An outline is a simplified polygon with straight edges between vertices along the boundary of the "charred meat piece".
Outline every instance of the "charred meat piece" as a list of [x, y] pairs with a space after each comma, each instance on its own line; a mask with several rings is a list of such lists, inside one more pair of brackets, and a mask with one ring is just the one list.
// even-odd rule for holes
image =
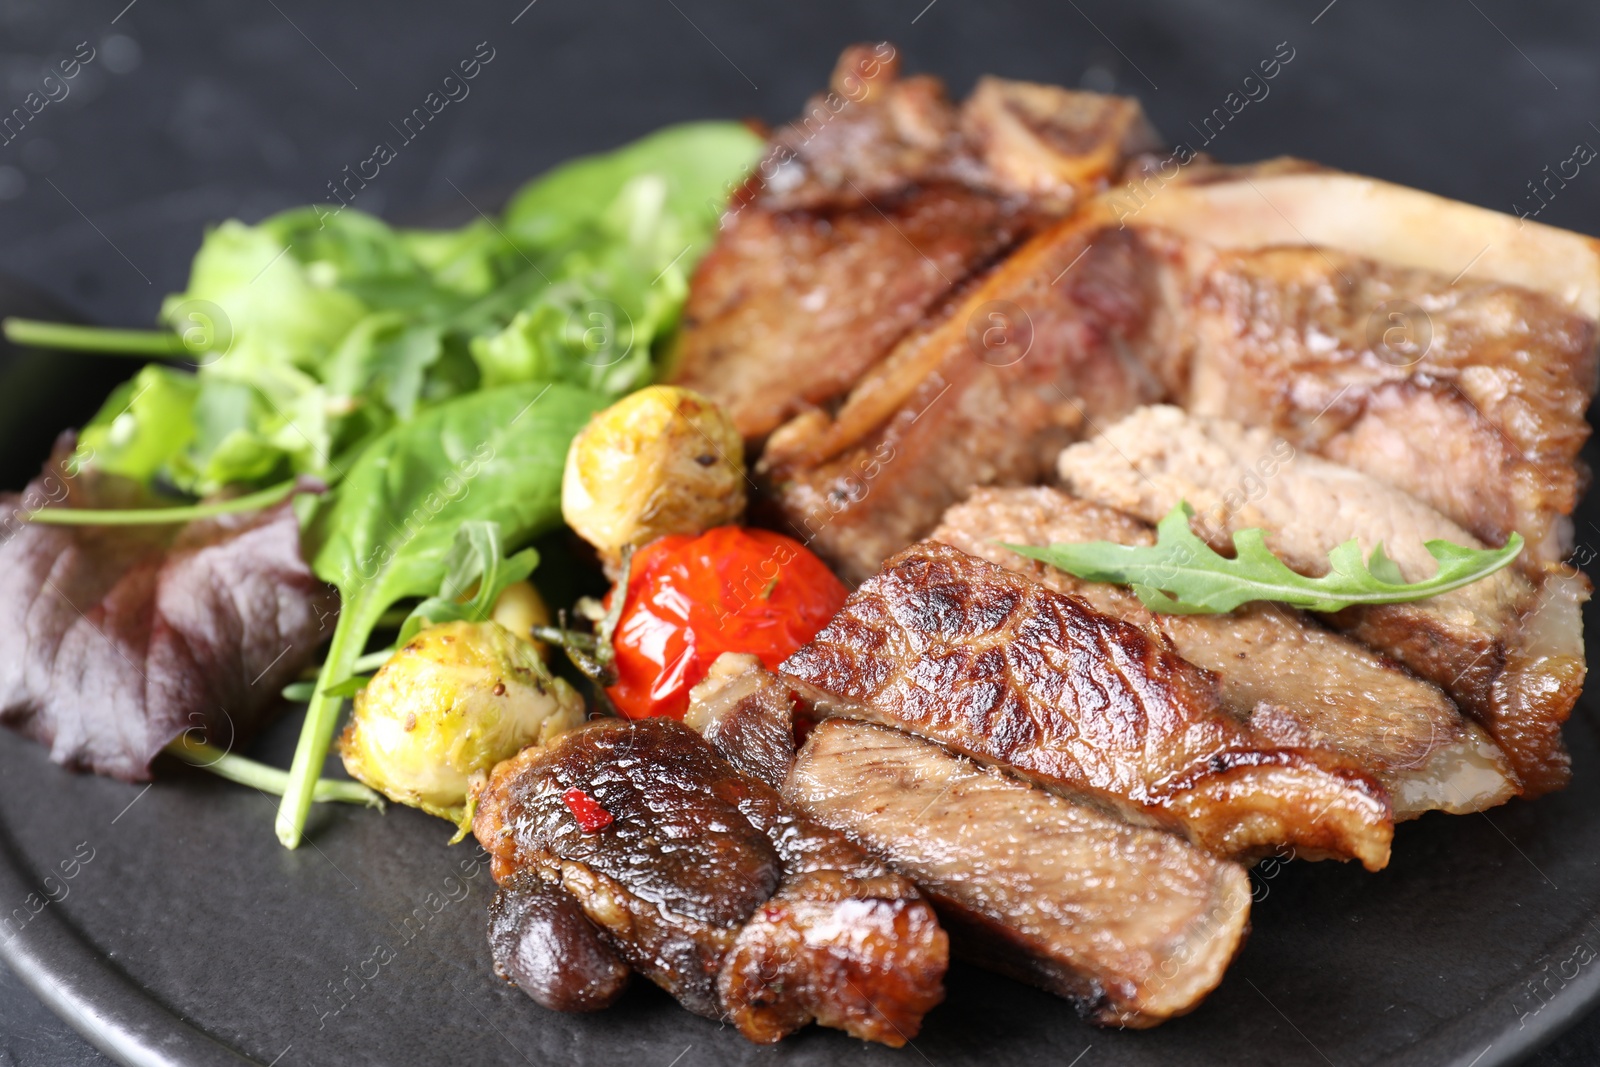
[[1596, 388], [1597, 318], [1600, 314], [1600, 244], [1593, 239], [1364, 177], [1334, 172], [1296, 173], [1270, 161], [1243, 174], [1117, 190], [1105, 207], [1151, 238], [1162, 232], [1187, 247], [1178, 270], [1191, 343], [1168, 380], [1172, 399], [1195, 412], [1269, 427], [1283, 437], [1412, 493], [1481, 539], [1498, 545], [1514, 529], [1529, 541], [1529, 572], [1562, 559], [1573, 506], [1588, 477], [1577, 457], [1590, 432], [1584, 412]]
[[[665, 989], [696, 1014], [729, 1021], [752, 1041], [771, 1043], [811, 1021], [897, 1047], [916, 1034], [922, 1015], [941, 1000], [948, 942], [931, 909], [912, 885], [833, 830], [820, 826], [783, 801], [770, 786], [736, 771], [691, 730], [673, 721], [652, 719], [636, 722], [598, 721], [498, 765], [479, 797], [473, 828], [505, 893], [492, 930], [498, 969], [550, 1006], [602, 1007], [619, 981], [601, 949]], [[552, 893], [567, 894], [590, 925], [597, 943], [575, 926], [575, 916]], [[545, 930], [560, 941], [542, 953], [527, 950], [527, 939]], [[576, 960], [570, 972], [548, 970]]]
[[1275, 745], [1259, 737], [1221, 707], [1215, 676], [1183, 660], [1164, 639], [949, 546], [930, 542], [913, 546], [887, 561], [882, 571], [862, 585], [818, 637], [785, 661], [781, 672], [809, 684], [824, 711], [901, 727], [985, 762], [1005, 766], [1046, 786], [1120, 810], [1133, 821], [1173, 829], [1209, 851], [1227, 857], [1254, 857], [1291, 845], [1301, 857], [1359, 858], [1370, 870], [1386, 865], [1393, 828], [1388, 799], [1379, 784], [1353, 764], [1332, 754]]
[[796, 755], [794, 696], [753, 654], [724, 653], [713, 663], [705, 679], [691, 691], [690, 704], [684, 720], [740, 771], [777, 788], [782, 784]]
[[832, 419], [817, 411], [788, 423], [770, 438], [760, 468], [788, 525], [850, 580], [862, 581], [889, 555], [932, 530], [943, 510], [981, 484], [1027, 484], [1041, 479], [1055, 450], [1081, 434], [1086, 418], [1113, 418], [1161, 395], [1162, 385], [1149, 368], [1167, 341], [1150, 327], [1165, 321], [1151, 312], [1164, 298], [1155, 262], [1135, 236], [1067, 223], [1030, 241], [974, 287], [947, 314], [904, 339], [854, 390]]
[[784, 787], [784, 795], [820, 821], [846, 833], [916, 880], [938, 907], [959, 956], [1069, 999], [1088, 1017], [1103, 1025], [1148, 1027], [1192, 1009], [1217, 985], [1247, 931], [1251, 889], [1245, 871], [1160, 830], [1133, 827], [1087, 804], [1074, 802], [957, 756], [923, 739], [872, 724], [830, 718], [813, 729]]
[[899, 78], [899, 55], [890, 44], [846, 48], [832, 77], [830, 91], [810, 100], [802, 116], [774, 136], [768, 157], [730, 205], [718, 242], [698, 267], [685, 312], [672, 378], [719, 401], [748, 440], [762, 439], [786, 419], [838, 399], [903, 336], [1019, 240], [1064, 213], [1085, 193], [1104, 186], [1129, 154], [1157, 143], [1136, 101], [987, 78], [958, 113], [933, 77]]
[[977, 490], [970, 499], [948, 510], [930, 538], [979, 556], [1170, 641], [1181, 657], [1218, 675], [1223, 705], [1260, 735], [1285, 745], [1333, 749], [1354, 759], [1388, 790], [1397, 820], [1416, 817], [1427, 810], [1469, 813], [1502, 803], [1516, 792], [1517, 784], [1497, 746], [1436, 687], [1407, 673], [1399, 665], [1281, 605], [1255, 604], [1223, 616], [1153, 614], [1125, 587], [1087, 581], [1005, 549], [1004, 544], [1042, 545], [1104, 540], [1131, 545], [1153, 544], [1155, 535], [1147, 525], [1120, 513], [1046, 487]]
[[818, 212], [771, 212], [753, 204], [726, 218], [717, 243], [696, 268], [671, 379], [716, 400], [748, 441], [762, 438], [791, 416], [841, 395], [909, 330], [936, 308], [954, 286], [1016, 241], [1031, 223], [1020, 206], [951, 182], [910, 188], [851, 207]]
[[[1435, 564], [1422, 545], [1433, 538], [1481, 548], [1466, 531], [1414, 497], [1355, 470], [1294, 451], [1266, 430], [1251, 430], [1224, 420], [1195, 417], [1171, 407], [1145, 408], [1108, 429], [1102, 437], [1070, 447], [1059, 457], [1062, 480], [1076, 494], [1153, 523], [1183, 500], [1196, 509], [1195, 531], [1220, 550], [1229, 547], [1233, 531], [1257, 526], [1267, 531], [1267, 545], [1291, 567], [1309, 575], [1326, 573], [1328, 551], [1354, 537], [1368, 554], [1379, 541], [1409, 581], [1431, 575]], [[1580, 609], [1589, 587], [1581, 574], [1552, 574], [1537, 588], [1511, 569], [1470, 585], [1420, 602], [1346, 609], [1330, 621], [1441, 687], [1483, 725], [1505, 754], [1527, 795], [1538, 795], [1565, 785], [1571, 770], [1559, 729], [1578, 696], [1585, 671]], [[1271, 477], [1263, 477], [1258, 466], [1265, 456], [1273, 459]]]

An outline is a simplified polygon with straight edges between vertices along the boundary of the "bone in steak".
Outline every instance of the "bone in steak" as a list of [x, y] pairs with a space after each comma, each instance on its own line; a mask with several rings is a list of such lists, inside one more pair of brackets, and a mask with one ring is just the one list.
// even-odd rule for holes
[[[1433, 538], [1481, 548], [1467, 532], [1418, 499], [1355, 470], [1310, 455], [1296, 455], [1269, 432], [1191, 415], [1170, 406], [1143, 409], [1107, 429], [1102, 437], [1066, 449], [1059, 458], [1061, 478], [1073, 493], [1154, 523], [1182, 500], [1196, 509], [1195, 531], [1220, 550], [1229, 547], [1233, 531], [1257, 526], [1267, 531], [1267, 545], [1293, 568], [1310, 575], [1325, 573], [1327, 552], [1354, 537], [1368, 554], [1379, 541], [1410, 582], [1431, 574], [1435, 564], [1422, 545]], [[1560, 729], [1581, 689], [1585, 669], [1580, 608], [1589, 588], [1581, 574], [1552, 573], [1537, 587], [1510, 568], [1452, 592], [1417, 602], [1348, 609], [1330, 618], [1334, 624], [1440, 686], [1481, 723], [1507, 756], [1525, 794], [1536, 795], [1564, 786], [1571, 772]], [[1263, 457], [1284, 456], [1270, 478], [1261, 478], [1255, 467]]]
[[1435, 686], [1413, 676], [1392, 661], [1282, 605], [1256, 604], [1225, 615], [1152, 614], [1126, 587], [1087, 581], [1004, 548], [1004, 544], [1041, 545], [1102, 540], [1146, 546], [1156, 540], [1150, 526], [1122, 514], [1044, 486], [1012, 489], [982, 489], [948, 511], [931, 538], [997, 564], [1170, 641], [1180, 656], [1218, 675], [1223, 705], [1262, 736], [1290, 746], [1331, 748], [1354, 759], [1388, 789], [1397, 822], [1433, 809], [1465, 814], [1505, 802], [1517, 788], [1499, 748]]
[[948, 546], [930, 542], [906, 548], [861, 586], [818, 637], [784, 662], [782, 670], [824, 696], [821, 710], [900, 727], [988, 763], [1003, 765], [1052, 788], [1115, 808], [1136, 822], [1169, 828], [1222, 857], [1254, 857], [1292, 846], [1302, 858], [1358, 858], [1371, 870], [1386, 865], [1393, 828], [1388, 798], [1372, 777], [1338, 755], [1278, 745], [1260, 737], [1221, 707], [1215, 676], [1183, 660], [1164, 639]]
[[[547, 1007], [569, 1010], [603, 1007], [622, 991], [621, 966], [643, 974], [696, 1013], [730, 1022], [751, 1041], [771, 1043], [811, 1021], [896, 1047], [916, 1035], [922, 1016], [942, 999], [948, 939], [913, 885], [836, 832], [805, 817], [763, 782], [737, 772], [691, 730], [667, 719], [598, 721], [499, 764], [478, 796], [473, 828], [500, 885], [490, 932], [498, 969]], [[582, 827], [569, 801], [573, 790], [611, 817], [603, 826]]]
[[1126, 155], [1156, 143], [1135, 100], [986, 78], [960, 111], [949, 103], [937, 78], [899, 78], [899, 53], [884, 44], [852, 46], [841, 55], [828, 92], [810, 100], [801, 118], [779, 131], [752, 181], [735, 195], [717, 243], [696, 270], [672, 378], [719, 401], [748, 440], [762, 438], [789, 417], [837, 398], [967, 278], [1116, 173]]

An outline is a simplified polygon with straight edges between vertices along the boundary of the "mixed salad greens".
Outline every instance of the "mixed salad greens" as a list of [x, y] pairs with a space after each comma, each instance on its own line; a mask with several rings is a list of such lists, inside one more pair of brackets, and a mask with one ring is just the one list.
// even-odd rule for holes
[[[310, 484], [327, 491], [294, 498], [313, 571], [340, 591], [340, 608], [287, 779], [276, 831], [286, 847], [298, 844], [341, 706], [379, 621], [400, 601], [423, 597], [422, 620], [478, 619], [499, 589], [532, 571], [534, 556], [500, 557], [560, 523], [561, 472], [573, 435], [613, 399], [652, 382], [678, 321], [692, 269], [714, 235], [722, 204], [763, 152], [763, 139], [739, 124], [710, 122], [668, 128], [613, 152], [564, 164], [516, 193], [503, 213], [453, 230], [406, 230], [353, 210], [294, 209], [252, 225], [230, 220], [210, 231], [197, 254], [187, 289], [163, 302], [161, 331], [112, 330], [12, 320], [5, 332], [16, 343], [143, 356], [153, 360], [116, 391], [79, 436], [79, 456], [89, 469], [133, 480], [173, 506], [143, 510], [122, 522], [187, 522], [272, 503]], [[97, 524], [118, 513], [43, 508], [33, 521]], [[466, 598], [473, 608], [440, 608]]]

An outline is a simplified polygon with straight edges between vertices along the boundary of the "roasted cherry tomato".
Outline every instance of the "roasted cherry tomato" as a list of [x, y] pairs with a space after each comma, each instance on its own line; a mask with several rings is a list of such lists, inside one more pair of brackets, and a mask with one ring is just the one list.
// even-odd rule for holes
[[687, 709], [689, 690], [704, 678], [712, 662], [725, 651], [753, 653], [772, 669], [811, 639], [843, 605], [848, 590], [819, 559], [795, 539], [764, 530], [722, 525], [697, 536], [671, 535], [656, 540], [634, 553], [625, 604], [613, 639], [619, 683], [606, 691], [626, 718], [664, 716], [681, 719]]

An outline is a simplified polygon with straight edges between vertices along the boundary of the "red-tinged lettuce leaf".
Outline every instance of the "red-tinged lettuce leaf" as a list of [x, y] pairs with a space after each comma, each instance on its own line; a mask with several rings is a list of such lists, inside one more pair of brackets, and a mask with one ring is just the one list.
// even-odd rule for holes
[[152, 760], [168, 743], [192, 729], [219, 748], [239, 744], [280, 707], [279, 690], [309, 663], [333, 622], [337, 601], [301, 558], [298, 523], [288, 500], [270, 509], [175, 525], [132, 527], [52, 526], [25, 522], [25, 514], [40, 507], [117, 508], [151, 505], [136, 485], [124, 479], [77, 469], [71, 461], [73, 438], [62, 436], [50, 461], [23, 493], [0, 496], [0, 720], [47, 745], [57, 763], [131, 781], [148, 780]]

